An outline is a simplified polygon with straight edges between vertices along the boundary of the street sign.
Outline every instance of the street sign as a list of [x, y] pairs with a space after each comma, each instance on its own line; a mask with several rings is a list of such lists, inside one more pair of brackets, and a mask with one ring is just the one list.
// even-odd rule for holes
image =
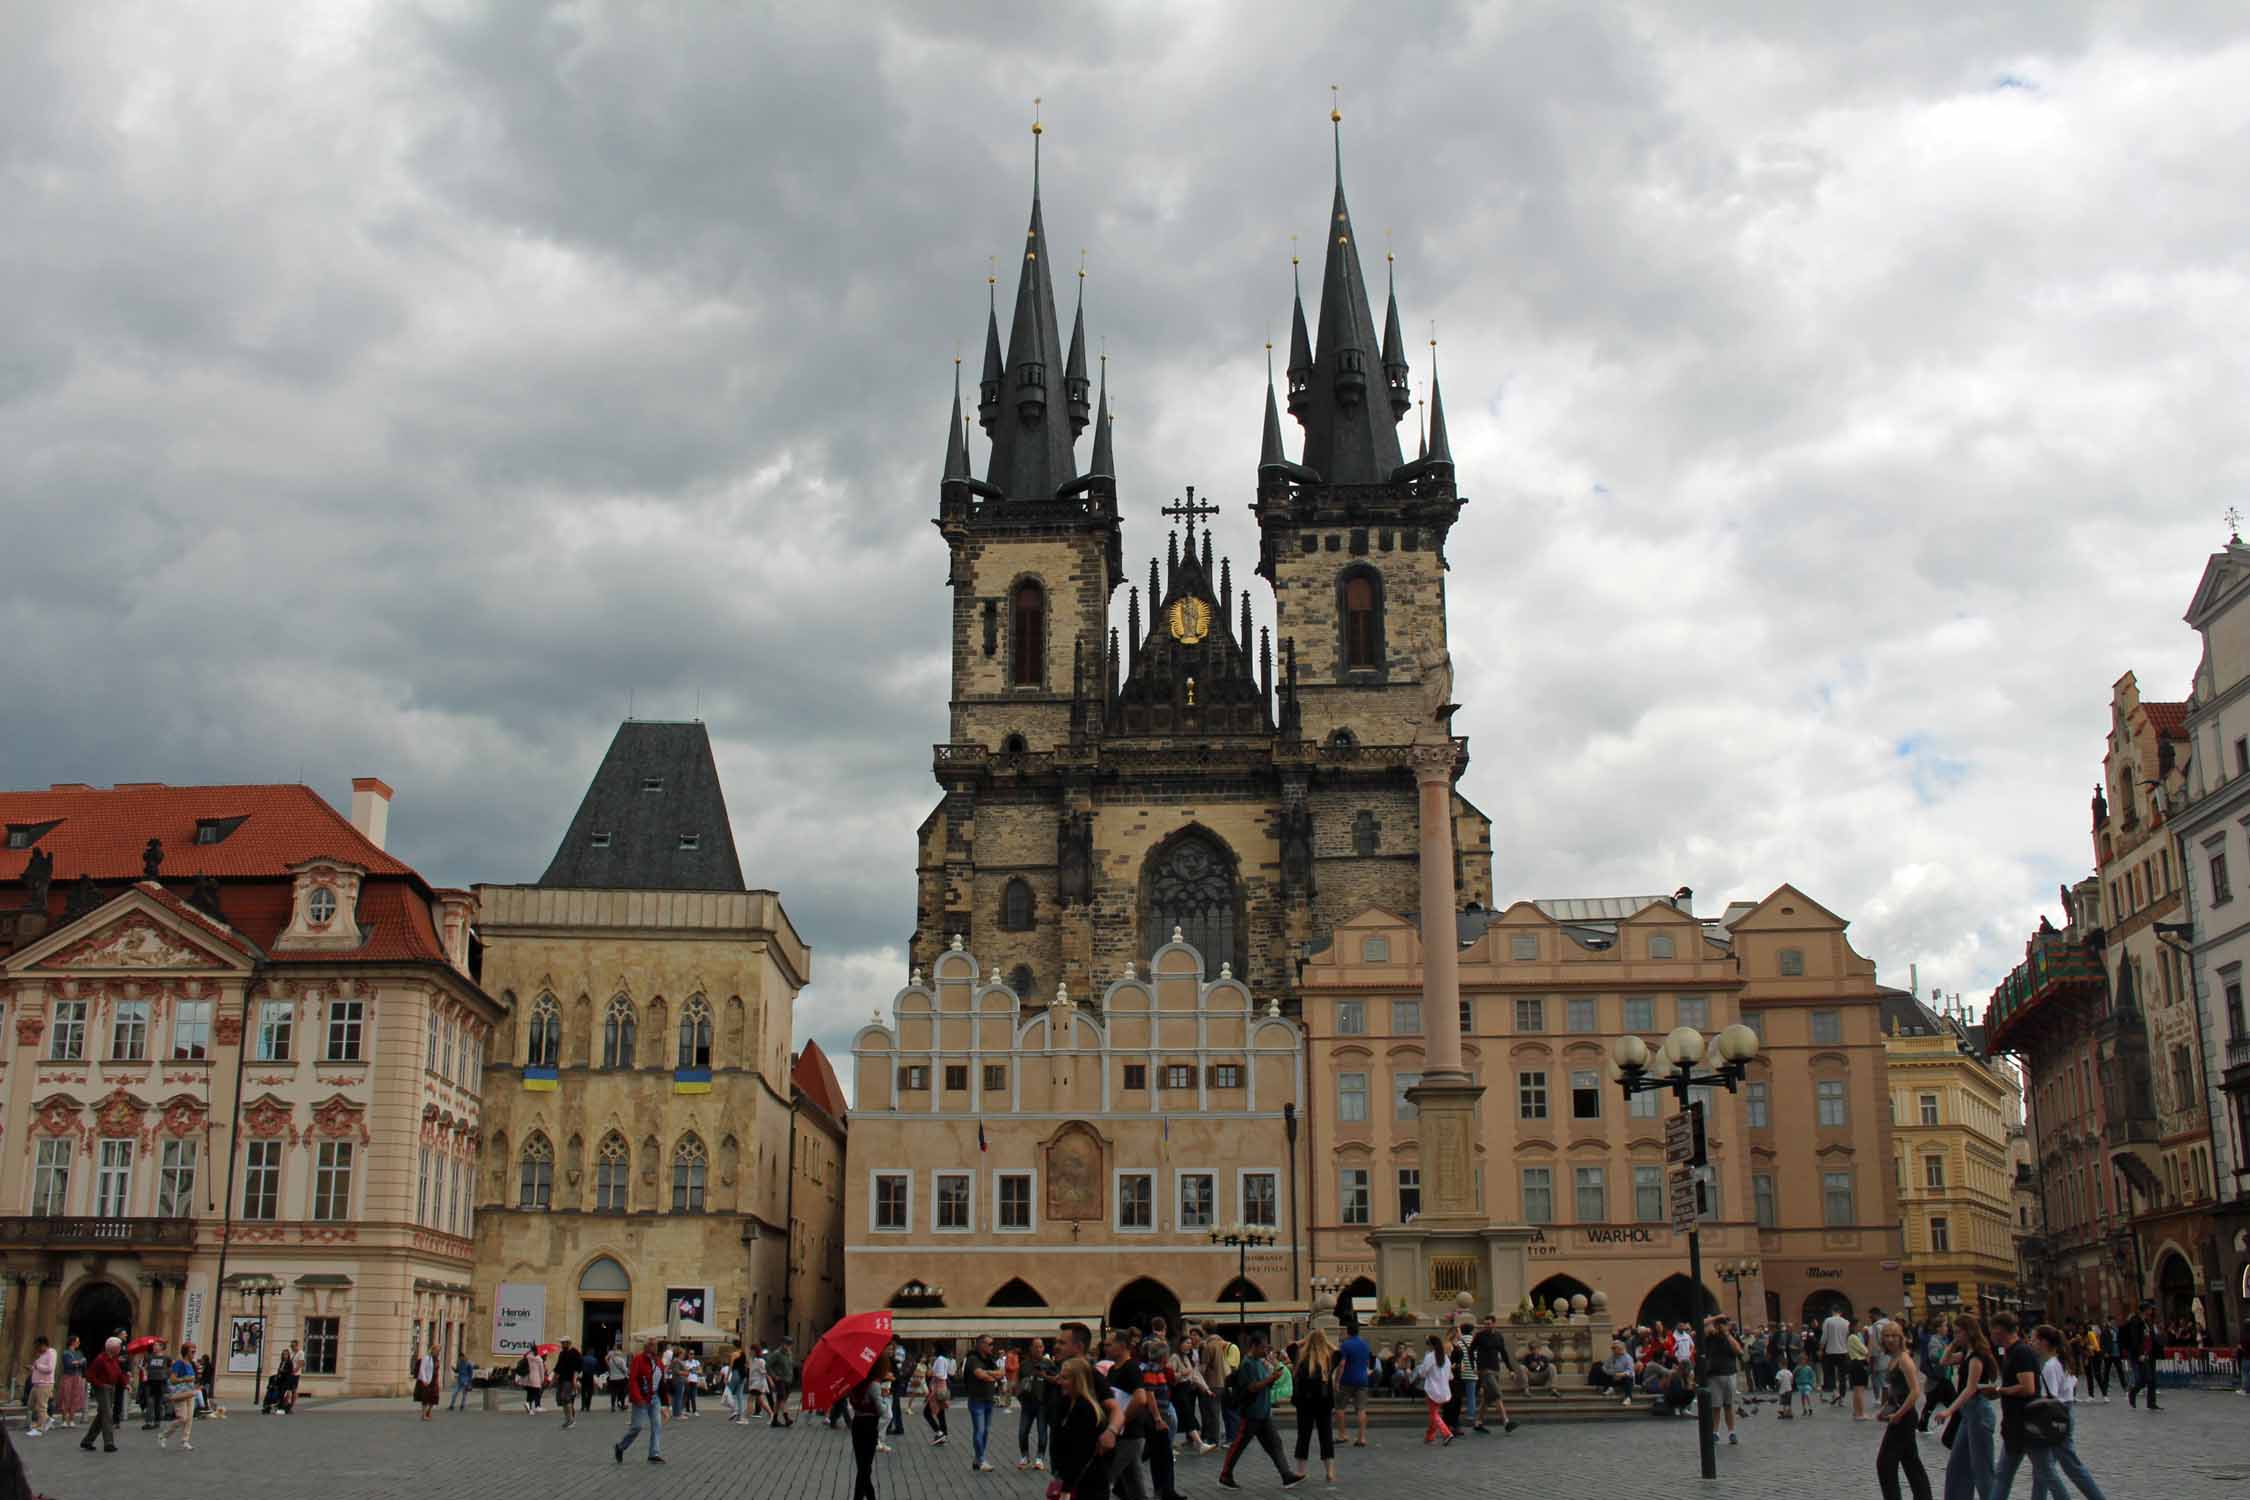
[[1694, 1168], [1677, 1164], [1671, 1171], [1669, 1197], [1672, 1229], [1676, 1233], [1687, 1233], [1695, 1230], [1700, 1210], [1700, 1191]]
[[1706, 1142], [1702, 1107], [1699, 1102], [1690, 1102], [1681, 1112], [1665, 1118], [1665, 1161], [1672, 1165], [1702, 1166], [1707, 1163]]

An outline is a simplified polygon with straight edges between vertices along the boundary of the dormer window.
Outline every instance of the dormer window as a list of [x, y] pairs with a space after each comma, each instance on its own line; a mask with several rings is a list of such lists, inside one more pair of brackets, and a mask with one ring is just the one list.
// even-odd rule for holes
[[247, 820], [246, 816], [203, 818], [197, 820], [193, 843], [200, 845], [214, 845], [225, 841]]
[[605, 849], [611, 847], [612, 833], [605, 831], [597, 831], [590, 834], [590, 846], [597, 849]]
[[699, 848], [700, 840], [700, 835], [696, 833], [680, 833], [678, 847], [682, 851], [694, 851]]
[[43, 836], [57, 826], [60, 820], [52, 820], [43, 822], [7, 825], [5, 847], [12, 850], [33, 848]]
[[641, 786], [644, 793], [661, 793], [665, 787], [664, 778], [660, 776], [643, 777]]
[[7, 831], [7, 848], [12, 849], [24, 849], [30, 847], [33, 841], [33, 830], [27, 826], [11, 826]]
[[326, 886], [315, 886], [307, 898], [307, 913], [309, 921], [315, 925], [324, 925], [335, 917], [337, 903], [334, 892]]

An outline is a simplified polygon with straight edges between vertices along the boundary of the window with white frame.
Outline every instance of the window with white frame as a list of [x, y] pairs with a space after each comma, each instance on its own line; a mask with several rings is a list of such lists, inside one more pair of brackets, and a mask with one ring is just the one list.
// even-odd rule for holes
[[1644, 1091], [1630, 1096], [1628, 1107], [1628, 1117], [1636, 1119], [1652, 1119], [1659, 1118], [1661, 1114], [1661, 1095], [1654, 1091]]
[[1566, 999], [1566, 1027], [1572, 1033], [1591, 1033], [1597, 1030], [1597, 1006], [1594, 997], [1574, 996]]
[[356, 1062], [362, 1059], [364, 1016], [364, 1002], [357, 999], [336, 998], [329, 1002], [326, 1060], [333, 1062]]
[[206, 1060], [209, 1054], [213, 1002], [208, 999], [183, 999], [175, 1003], [173, 1021], [172, 1060]]
[[163, 1141], [160, 1153], [156, 1215], [161, 1218], [191, 1217], [194, 1212], [194, 1191], [197, 1167], [198, 1142], [191, 1138], [176, 1138]]
[[1947, 1217], [1940, 1215], [1931, 1217], [1929, 1221], [1929, 1249], [1935, 1253], [1950, 1252], [1950, 1229]]
[[150, 1002], [146, 1000], [124, 1000], [117, 1004], [113, 1021], [111, 1061], [141, 1061], [146, 1059], [150, 1009]]
[[1597, 1120], [1601, 1118], [1602, 1079], [1599, 1071], [1589, 1069], [1571, 1071], [1572, 1117], [1578, 1120]]
[[1578, 1166], [1574, 1170], [1575, 1215], [1577, 1222], [1584, 1224], [1601, 1224], [1607, 1221], [1606, 1169], [1600, 1166]]
[[441, 1038], [441, 1019], [434, 1009], [428, 1018], [426, 1070], [435, 1072], [438, 1067]]
[[874, 1230], [888, 1232], [907, 1232], [910, 1228], [910, 1174], [903, 1172], [884, 1171], [873, 1174], [874, 1201], [872, 1215]]
[[1816, 1009], [1810, 1013], [1811, 1041], [1816, 1044], [1842, 1044], [1843, 1036], [1840, 1012], [1834, 1009]]
[[313, 1160], [313, 1218], [318, 1219], [349, 1219], [351, 1215], [351, 1142], [347, 1140], [322, 1140], [319, 1144], [319, 1156]]
[[1518, 1072], [1519, 1118], [1526, 1120], [1543, 1120], [1548, 1118], [1548, 1080], [1545, 1071], [1525, 1070]]
[[429, 1146], [422, 1146], [419, 1152], [416, 1220], [418, 1224], [427, 1223], [432, 1182], [433, 1152]]
[[1370, 1223], [1370, 1205], [1369, 1170], [1365, 1168], [1341, 1168], [1339, 1178], [1341, 1221], [1347, 1225], [1364, 1225]]
[[1843, 1080], [1816, 1080], [1816, 1122], [1819, 1127], [1838, 1128], [1847, 1125], [1846, 1085]]
[[1926, 1156], [1924, 1160], [1924, 1187], [1933, 1190], [1942, 1190], [1946, 1185], [1946, 1165], [1943, 1156]]
[[1753, 1173], [1754, 1206], [1757, 1224], [1764, 1229], [1778, 1227], [1778, 1208], [1776, 1192], [1776, 1182], [1772, 1173]]
[[1623, 1003], [1623, 1029], [1628, 1032], [1645, 1033], [1655, 1031], [1655, 997], [1644, 996], [1625, 996]]
[[1939, 1096], [1934, 1093], [1923, 1093], [1918, 1096], [1919, 1121], [1922, 1126], [1937, 1126], [1940, 1122]]
[[1674, 940], [1669, 934], [1659, 934], [1650, 935], [1648, 942], [1648, 956], [1652, 959], [1670, 959], [1676, 956]]
[[1391, 1033], [1397, 1035], [1418, 1036], [1422, 1031], [1421, 1005], [1419, 1000], [1403, 999], [1391, 1001]]
[[1512, 934], [1510, 941], [1510, 953], [1512, 961], [1536, 961], [1539, 956], [1539, 940], [1536, 934]]
[[613, 1131], [606, 1135], [598, 1148], [596, 1167], [596, 1212], [623, 1213], [629, 1210], [630, 1178], [630, 1148], [620, 1133]]
[[1676, 998], [1677, 1025], [1705, 1029], [1709, 1026], [1708, 998], [1700, 995], [1681, 995]]
[[1025, 1232], [1033, 1229], [1032, 1208], [1032, 1173], [1020, 1171], [995, 1172], [995, 1227], [1001, 1231]]
[[1553, 1194], [1552, 1169], [1547, 1167], [1526, 1167], [1521, 1170], [1524, 1222], [1540, 1225], [1551, 1224], [1553, 1220]]
[[1540, 997], [1518, 997], [1514, 1003], [1515, 1029], [1518, 1034], [1535, 1034], [1545, 1031], [1544, 1010], [1544, 999]]
[[73, 1143], [68, 1139], [49, 1137], [38, 1140], [33, 1174], [30, 1213], [35, 1218], [55, 1217], [67, 1214]]
[[99, 1217], [120, 1217], [126, 1214], [129, 1201], [133, 1142], [129, 1139], [105, 1139], [99, 1142], [94, 1213]]
[[1154, 1175], [1144, 1171], [1119, 1172], [1116, 1181], [1117, 1207], [1117, 1226], [1120, 1230], [1151, 1231], [1155, 1226], [1153, 1203]]
[[1634, 1198], [1634, 1217], [1637, 1222], [1661, 1222], [1666, 1216], [1664, 1168], [1651, 1164], [1637, 1164], [1632, 1167]]
[[1398, 1198], [1398, 1216], [1401, 1223], [1415, 1217], [1421, 1210], [1421, 1191], [1419, 1167], [1398, 1167], [1396, 1171], [1396, 1183]]
[[1362, 1035], [1366, 1033], [1367, 1026], [1365, 1002], [1360, 1000], [1340, 1000], [1336, 1008], [1336, 1030], [1339, 1035]]
[[1747, 1096], [1748, 1123], [1751, 1128], [1770, 1128], [1770, 1085], [1763, 1081], [1751, 1081], [1746, 1084]]
[[946, 1171], [933, 1174], [933, 1229], [943, 1232], [963, 1232], [973, 1228], [972, 1203], [973, 1177], [971, 1173]]
[[267, 1000], [259, 1003], [258, 1025], [255, 1055], [259, 1061], [289, 1061], [292, 1057], [294, 1003], [288, 1000]]
[[1394, 1118], [1401, 1120], [1418, 1119], [1418, 1109], [1415, 1103], [1409, 1096], [1409, 1091], [1421, 1084], [1421, 1072], [1394, 1072]]
[[1824, 1222], [1827, 1227], [1848, 1227], [1857, 1224], [1853, 1177], [1849, 1170], [1824, 1172], [1822, 1176]]
[[1196, 1086], [1195, 1078], [1196, 1070], [1192, 1064], [1165, 1064], [1163, 1072], [1163, 1086], [1169, 1090], [1189, 1090]]
[[1804, 972], [1804, 956], [1802, 950], [1793, 948], [1782, 948], [1778, 954], [1778, 970], [1783, 977], [1801, 977]]
[[1219, 1063], [1211, 1065], [1208, 1076], [1210, 1088], [1225, 1090], [1238, 1089], [1244, 1087], [1244, 1069], [1241, 1063]]
[[49, 1035], [49, 1059], [57, 1061], [76, 1061], [83, 1060], [88, 1002], [81, 1000], [62, 1000], [54, 1004]]
[[282, 1142], [277, 1139], [250, 1140], [245, 1149], [244, 1191], [242, 1213], [244, 1220], [273, 1221], [278, 1217], [280, 1174], [282, 1165]]
[[1177, 1228], [1184, 1231], [1209, 1229], [1216, 1221], [1216, 1182], [1214, 1173], [1204, 1171], [1180, 1172], [1178, 1179], [1178, 1209]]
[[700, 1213], [705, 1211], [708, 1174], [708, 1152], [699, 1135], [690, 1131], [676, 1143], [672, 1159], [672, 1211], [676, 1213]]
[[1245, 1170], [1241, 1175], [1242, 1215], [1244, 1222], [1254, 1226], [1277, 1227], [1279, 1221], [1278, 1194], [1278, 1174], [1270, 1170]]
[[1343, 1123], [1357, 1123], [1368, 1119], [1367, 1099], [1367, 1074], [1363, 1072], [1343, 1072], [1338, 1075], [1338, 1120]]

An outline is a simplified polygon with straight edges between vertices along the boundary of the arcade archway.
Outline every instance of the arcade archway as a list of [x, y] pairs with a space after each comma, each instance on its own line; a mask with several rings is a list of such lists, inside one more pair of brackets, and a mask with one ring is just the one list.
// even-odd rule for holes
[[1571, 1275], [1559, 1273], [1548, 1277], [1532, 1289], [1529, 1296], [1535, 1307], [1550, 1309], [1557, 1298], [1567, 1299], [1583, 1295], [1591, 1301], [1594, 1289]]
[[1660, 1321], [1667, 1323], [1696, 1322], [1721, 1310], [1718, 1300], [1708, 1287], [1701, 1287], [1685, 1275], [1676, 1273], [1656, 1285], [1645, 1297], [1636, 1316], [1637, 1323], [1646, 1327]]
[[2169, 1251], [2159, 1260], [2156, 1270], [2156, 1297], [2160, 1317], [2167, 1322], [2194, 1319], [2197, 1288], [2192, 1269], [2184, 1256], [2175, 1251]]
[[135, 1317], [134, 1305], [128, 1295], [114, 1284], [106, 1281], [93, 1281], [81, 1287], [71, 1300], [67, 1332], [80, 1340], [80, 1349], [90, 1357], [100, 1352], [106, 1339], [132, 1327]]
[[1143, 1277], [1127, 1283], [1114, 1296], [1108, 1310], [1107, 1325], [1110, 1329], [1137, 1328], [1146, 1333], [1152, 1328], [1154, 1319], [1162, 1317], [1169, 1332], [1175, 1336], [1182, 1325], [1178, 1297], [1161, 1282]]
[[1817, 1326], [1834, 1313], [1850, 1319], [1855, 1315], [1852, 1301], [1840, 1291], [1833, 1289], [1823, 1289], [1809, 1294], [1804, 1301], [1801, 1311], [1803, 1324]]

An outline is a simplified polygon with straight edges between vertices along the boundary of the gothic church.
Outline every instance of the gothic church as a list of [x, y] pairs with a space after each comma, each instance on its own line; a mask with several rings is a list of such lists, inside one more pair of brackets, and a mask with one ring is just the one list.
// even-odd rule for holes
[[[911, 960], [926, 971], [956, 935], [1027, 1005], [1043, 1004], [1063, 984], [1078, 998], [1140, 966], [1179, 928], [1216, 969], [1226, 963], [1258, 996], [1295, 1008], [1298, 966], [1338, 925], [1374, 906], [1409, 915], [1419, 907], [1414, 745], [1449, 735], [1444, 545], [1461, 508], [1434, 368], [1423, 452], [1405, 461], [1397, 428], [1413, 404], [1394, 287], [1379, 340], [1343, 189], [1340, 148], [1315, 339], [1298, 292], [1286, 376], [1286, 408], [1303, 432], [1299, 459], [1288, 459], [1270, 371], [1253, 506], [1261, 540], [1255, 574], [1270, 590], [1273, 627], [1252, 637], [1252, 589], [1213, 548], [1194, 489], [1161, 513], [1180, 522], [1142, 582], [1127, 578], [1108, 400], [1089, 378], [1082, 285], [1069, 346], [1062, 344], [1035, 166], [1030, 220], [1006, 345], [992, 306], [976, 405], [990, 445], [984, 479], [974, 478], [957, 389], [935, 522], [949, 549], [952, 599], [950, 729], [932, 764], [943, 798], [919, 831], [918, 916]], [[1455, 791], [1456, 905], [1490, 904], [1490, 822]], [[1077, 442], [1092, 424], [1091, 458], [1080, 471]], [[1118, 589], [1126, 591], [1123, 630], [1111, 622]]]

